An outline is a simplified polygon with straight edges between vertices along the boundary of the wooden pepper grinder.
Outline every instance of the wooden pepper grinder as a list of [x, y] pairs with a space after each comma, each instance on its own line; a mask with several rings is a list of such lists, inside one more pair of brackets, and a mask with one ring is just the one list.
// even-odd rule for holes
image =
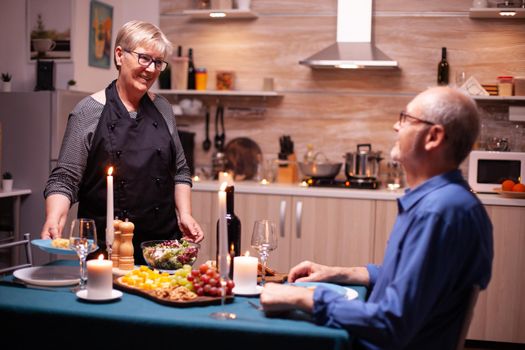
[[120, 235], [119, 262], [119, 269], [124, 270], [132, 270], [134, 267], [134, 249], [132, 240], [134, 232], [134, 224], [126, 219], [125, 221], [119, 224]]
[[113, 263], [113, 267], [118, 268], [119, 266], [119, 261], [120, 251], [119, 253], [121, 238], [121, 233], [119, 225], [123, 222], [117, 218], [113, 221], [114, 231], [114, 241], [112, 247], [112, 252], [111, 259]]

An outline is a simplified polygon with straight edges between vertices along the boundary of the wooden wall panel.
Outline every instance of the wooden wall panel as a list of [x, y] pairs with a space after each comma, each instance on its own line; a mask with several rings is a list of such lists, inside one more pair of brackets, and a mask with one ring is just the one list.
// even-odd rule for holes
[[[373, 27], [376, 45], [392, 58], [399, 62], [400, 69], [396, 71], [370, 70], [314, 70], [298, 64], [298, 62], [334, 42], [336, 35], [336, 1], [290, 0], [286, 1], [252, 0], [252, 8], [260, 17], [250, 20], [210, 21], [192, 20], [181, 14], [183, 9], [191, 8], [193, 1], [162, 0], [160, 26], [175, 45], [182, 45], [186, 53], [189, 46], [194, 49], [196, 65], [208, 68], [208, 89], [214, 89], [216, 71], [221, 70], [234, 70], [236, 74], [236, 90], [260, 90], [264, 77], [274, 77], [275, 87], [284, 97], [280, 100], [268, 102], [237, 100], [227, 100], [226, 105], [244, 107], [268, 107], [263, 118], [233, 118], [226, 113], [227, 140], [237, 136], [249, 136], [259, 143], [265, 154], [275, 154], [278, 150], [278, 137], [285, 132], [295, 140], [296, 150], [301, 157], [309, 142], [334, 158], [345, 152], [354, 150], [355, 144], [372, 140], [373, 147], [388, 154], [395, 135], [391, 127], [399, 112], [415, 94], [435, 84], [437, 64], [440, 58], [441, 47], [447, 46], [451, 68], [450, 80], [453, 84], [456, 70], [464, 70], [483, 83], [494, 83], [498, 75], [525, 75], [525, 26], [523, 20], [469, 19], [467, 10], [472, 5], [470, 0], [436, 2], [412, 0], [407, 1], [377, 0], [374, 4], [375, 9]], [[211, 156], [199, 147], [204, 135], [203, 117], [179, 119], [197, 134], [196, 161], [198, 165], [209, 165]]]

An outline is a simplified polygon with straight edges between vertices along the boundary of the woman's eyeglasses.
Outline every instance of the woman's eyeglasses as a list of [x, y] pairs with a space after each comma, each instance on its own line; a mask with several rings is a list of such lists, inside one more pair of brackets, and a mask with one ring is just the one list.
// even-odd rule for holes
[[399, 115], [399, 125], [401, 126], [405, 123], [406, 123], [407, 118], [410, 118], [422, 123], [424, 123], [430, 125], [436, 125], [435, 123], [421, 119], [417, 117], [412, 116], [403, 111], [401, 111]]
[[130, 53], [136, 54], [138, 58], [138, 64], [144, 67], [148, 67], [153, 63], [156, 70], [160, 71], [164, 71], [167, 67], [168, 63], [162, 60], [158, 59], [153, 59], [150, 55], [142, 53], [135, 52], [130, 50], [123, 49], [125, 52]]

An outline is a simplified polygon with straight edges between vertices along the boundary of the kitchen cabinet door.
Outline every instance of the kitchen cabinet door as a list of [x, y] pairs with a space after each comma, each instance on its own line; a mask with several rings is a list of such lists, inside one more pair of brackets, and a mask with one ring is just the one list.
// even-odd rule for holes
[[291, 264], [294, 265], [304, 260], [311, 260], [322, 264], [342, 266], [361, 266], [371, 261], [373, 254], [373, 243], [375, 208], [374, 201], [370, 200], [311, 197], [294, 197], [292, 211], [291, 260]]
[[200, 225], [204, 233], [204, 239], [200, 242], [201, 246], [197, 260], [193, 267], [197, 267], [208, 260], [214, 260], [215, 258], [216, 234], [215, 229], [216, 215], [214, 216], [212, 212], [213, 202], [216, 198], [212, 197], [214, 193], [210, 192], [192, 191], [192, 215], [194, 218]]
[[397, 201], [387, 200], [377, 200], [375, 203], [375, 233], [373, 263], [378, 264], [382, 264], [387, 243], [398, 213]]
[[494, 257], [492, 269], [492, 276], [487, 290], [481, 292], [477, 302], [467, 338], [491, 341], [525, 343], [525, 288], [525, 277], [523, 270], [525, 263], [525, 207], [495, 206], [487, 205], [486, 208], [493, 224], [494, 248]]
[[251, 255], [258, 256], [258, 253], [250, 245], [254, 222], [260, 219], [268, 219], [274, 221], [278, 232], [278, 245], [277, 249], [271, 252], [268, 261], [268, 266], [280, 272], [288, 272], [290, 265], [290, 256], [291, 204], [292, 200], [290, 196], [272, 195], [255, 194], [235, 193], [235, 206], [234, 211], [241, 221], [241, 250], [243, 253], [249, 249]]

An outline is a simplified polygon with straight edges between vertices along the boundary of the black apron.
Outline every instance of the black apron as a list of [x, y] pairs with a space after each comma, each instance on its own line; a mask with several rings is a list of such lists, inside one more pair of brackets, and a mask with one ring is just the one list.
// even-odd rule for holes
[[129, 219], [135, 226], [133, 241], [135, 264], [145, 264], [139, 244], [148, 240], [180, 238], [181, 234], [178, 225], [175, 211], [174, 184], [176, 148], [166, 122], [147, 94], [141, 99], [136, 119], [132, 119], [119, 97], [115, 80], [106, 89], [106, 102], [92, 140], [85, 171], [80, 185], [78, 217], [93, 218], [96, 223], [99, 246], [105, 251], [106, 206], [107, 188], [107, 168], [114, 166], [114, 199], [115, 215], [122, 220]]

